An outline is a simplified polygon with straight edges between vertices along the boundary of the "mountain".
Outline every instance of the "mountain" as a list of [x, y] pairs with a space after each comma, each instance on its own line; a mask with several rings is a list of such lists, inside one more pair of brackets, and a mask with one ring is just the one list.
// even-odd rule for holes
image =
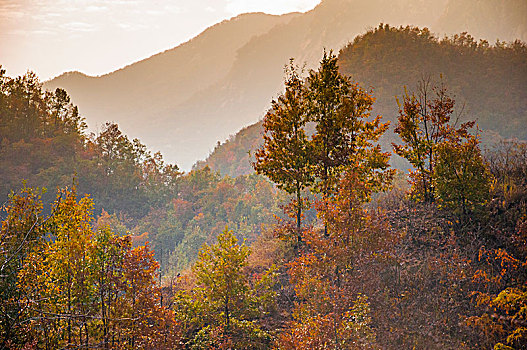
[[496, 40], [513, 41], [516, 39], [527, 40], [527, 1], [523, 0], [468, 0], [458, 1], [450, 0], [445, 8], [443, 13], [433, 28], [437, 33], [450, 33], [467, 31], [475, 37], [485, 39], [492, 43], [496, 42]]
[[[396, 25], [410, 24], [434, 28], [441, 23], [446, 30], [463, 31], [464, 26], [456, 27], [466, 13], [456, 11], [456, 0], [324, 0], [312, 11], [279, 16], [261, 14], [245, 14], [211, 27], [192, 40], [173, 49], [101, 77], [88, 77], [78, 73], [67, 73], [47, 83], [48, 88], [63, 87], [68, 91], [92, 128], [107, 120], [118, 122], [123, 130], [133, 137], [138, 137], [151, 148], [162, 150], [168, 160], [175, 162], [187, 171], [197, 159], [204, 159], [215, 144], [241, 128], [255, 122], [262, 117], [271, 100], [281, 91], [284, 66], [292, 56], [301, 64], [305, 62], [307, 68], [315, 67], [325, 48], [338, 50], [369, 28], [375, 27], [381, 22]], [[502, 27], [507, 27], [505, 20], [514, 11], [513, 2], [506, 2], [497, 21]], [[480, 6], [476, 10], [486, 10]]]
[[209, 156], [203, 161], [199, 161], [192, 167], [195, 169], [201, 169], [208, 165], [212, 170], [220, 173], [223, 176], [228, 175], [232, 177], [236, 177], [253, 173], [254, 171], [251, 164], [254, 160], [254, 151], [263, 144], [262, 131], [263, 133], [262, 120], [256, 123], [242, 129], [234, 135], [230, 136], [226, 141], [222, 143], [218, 142], [216, 146]]
[[[372, 113], [382, 115], [383, 119], [391, 121], [391, 129], [381, 142], [384, 149], [389, 150], [392, 142], [398, 142], [392, 130], [397, 118], [398, 107], [395, 97], [403, 95], [405, 85], [409, 91], [415, 91], [418, 80], [429, 77], [435, 83], [444, 83], [451, 95], [455, 98], [457, 107], [456, 114], [460, 113], [460, 121], [476, 120], [483, 134], [483, 141], [488, 145], [502, 138], [518, 138], [527, 141], [527, 92], [525, 88], [527, 81], [527, 46], [519, 41], [509, 44], [489, 45], [485, 43], [478, 43], [468, 34], [455, 35], [451, 38], [437, 39], [429, 30], [412, 27], [396, 28], [384, 25], [359, 36], [339, 52], [339, 62], [341, 73], [347, 75], [364, 87], [371, 90], [376, 100]], [[262, 123], [258, 122], [242, 130], [222, 144], [218, 144], [214, 150], [204, 162], [199, 162], [196, 167], [208, 166], [224, 175], [236, 176], [253, 172], [250, 155], [262, 142]], [[393, 166], [402, 167], [407, 166], [400, 159], [394, 158]]]
[[[281, 16], [276, 16], [259, 13], [250, 13], [241, 15], [212, 26], [193, 39], [179, 46], [100, 77], [90, 77], [78, 72], [69, 72], [45, 83], [45, 88], [52, 89], [59, 87], [67, 90], [86, 118], [90, 127], [93, 131], [106, 121], [117, 121], [123, 130], [134, 137], [142, 137], [149, 145], [157, 146], [155, 136], [143, 134], [143, 129], [151, 123], [152, 115], [166, 115], [165, 111], [183, 102], [199, 91], [222, 79], [230, 70], [236, 58], [236, 52], [253, 37], [264, 33], [278, 24], [286, 22], [300, 14], [293, 13]], [[159, 132], [168, 131], [159, 125]]]
[[456, 100], [462, 119], [476, 120], [480, 128], [494, 132], [504, 137], [514, 137], [527, 140], [527, 91], [525, 87], [527, 83], [527, 48], [524, 43], [517, 41], [507, 44], [490, 45], [485, 42], [478, 42], [469, 34], [464, 33], [455, 35], [450, 38], [437, 39], [426, 29], [420, 30], [416, 28], [392, 28], [385, 26], [356, 38], [354, 42], [340, 51], [339, 59], [341, 72], [353, 78], [364, 86], [373, 88], [376, 96], [376, 113], [386, 116], [388, 120], [395, 121], [397, 111], [394, 96], [402, 96], [404, 85], [414, 92], [419, 79], [428, 77], [440, 84], [443, 83]]

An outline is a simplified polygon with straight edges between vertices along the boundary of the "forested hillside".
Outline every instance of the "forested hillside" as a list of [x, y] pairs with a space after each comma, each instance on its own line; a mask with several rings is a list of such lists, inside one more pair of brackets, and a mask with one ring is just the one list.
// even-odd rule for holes
[[[523, 42], [489, 44], [486, 40], [478, 42], [467, 33], [460, 34], [446, 38], [438, 38], [428, 30], [411, 27], [402, 27], [398, 28], [382, 25], [358, 37], [339, 52], [340, 71], [367, 88], [371, 88], [376, 101], [372, 113], [381, 115], [393, 124], [398, 109], [396, 97], [401, 98], [405, 88], [414, 89], [420, 79], [428, 79], [432, 82], [442, 82], [449, 87], [458, 103], [458, 111], [461, 120], [475, 120], [484, 133], [485, 145], [489, 139], [494, 143], [497, 139], [515, 137], [525, 140], [527, 136], [527, 92], [524, 87], [527, 80], [527, 48]], [[257, 129], [261, 130], [261, 121], [241, 131], [220, 146], [216, 147], [204, 163], [225, 175], [235, 176], [253, 172], [250, 163], [249, 152], [254, 151], [261, 141]], [[390, 131], [382, 141], [383, 148], [388, 149], [395, 136]], [[404, 167], [408, 166], [398, 160], [394, 165]]]
[[32, 72], [21, 77], [13, 78], [7, 77], [1, 70], [0, 81], [0, 108], [2, 115], [0, 134], [2, 141], [0, 152], [2, 179], [0, 194], [5, 202], [10, 191], [19, 188], [24, 179], [29, 186], [47, 187], [51, 192], [44, 195], [44, 202], [49, 203], [54, 200], [56, 188], [71, 184], [75, 176], [81, 193], [89, 193], [97, 198], [96, 210], [100, 212], [101, 208], [114, 212], [125, 212], [134, 221], [148, 213], [149, 208], [173, 192], [174, 184], [180, 173], [176, 165], [166, 164], [159, 153], [153, 154], [136, 139], [131, 140], [119, 130], [117, 124], [107, 123], [98, 135], [85, 133], [86, 125], [76, 106], [71, 103], [70, 98], [65, 90], [58, 89], [53, 92], [45, 91], [38, 79]]
[[505, 138], [515, 137], [527, 140], [527, 132], [523, 126], [527, 124], [527, 92], [524, 88], [527, 77], [527, 47], [523, 41], [490, 43], [476, 40], [468, 33], [461, 33], [448, 38], [437, 38], [428, 30], [409, 27], [395, 28], [385, 25], [363, 35], [356, 37], [354, 41], [340, 51], [339, 58], [342, 73], [351, 77], [364, 86], [372, 87], [377, 101], [376, 112], [385, 116], [390, 120], [394, 120], [394, 97], [403, 95], [402, 85], [412, 89], [416, 86], [415, 76], [437, 81], [441, 79], [449, 88], [456, 97], [457, 102], [465, 105], [460, 118], [477, 120], [478, 124], [483, 130], [492, 131]]
[[193, 168], [198, 169], [207, 166], [223, 175], [227, 175], [235, 177], [241, 175], [249, 174], [254, 171], [250, 163], [254, 160], [254, 150], [262, 144], [262, 123], [258, 122], [239, 131], [223, 143], [218, 142], [214, 149], [205, 161], [198, 161]]
[[[404, 89], [393, 112], [394, 142], [389, 149], [382, 149], [379, 140], [389, 131], [387, 119], [372, 113], [377, 103], [369, 90], [342, 73], [337, 55], [325, 51], [319, 67], [304, 75], [293, 60], [286, 68], [285, 91], [272, 101], [263, 121], [262, 141], [255, 150], [253, 166], [258, 174], [222, 178], [207, 166], [182, 175], [175, 165], [164, 164], [159, 153], [153, 155], [137, 140], [130, 140], [112, 123], [97, 135], [86, 135], [84, 121], [64, 90], [44, 91], [33, 73], [15, 79], [0, 74], [0, 157], [4, 192], [13, 189], [1, 209], [0, 248], [0, 347], [8, 349], [335, 349], [495, 349], [518, 350], [527, 348], [527, 145], [521, 141], [500, 141], [484, 153], [475, 120], [457, 121], [458, 101], [446, 83], [422, 81], [416, 73], [416, 88]], [[367, 35], [430, 35], [425, 31], [406, 29], [395, 30], [383, 26]], [[412, 164], [412, 170], [397, 173], [389, 164], [395, 154]], [[61, 187], [45, 197], [37, 187]], [[514, 46], [488, 50], [516, 50]]]
[[[275, 16], [258, 13], [240, 15], [211, 27], [189, 42], [99, 78], [72, 71], [43, 84], [33, 72], [11, 78], [0, 68], [0, 350], [111, 349], [245, 349], [315, 350], [402, 349], [472, 349], [527, 350], [527, 89], [526, 3], [520, 0], [324, 0], [311, 11]], [[206, 160], [199, 159], [216, 144]]]
[[[166, 163], [160, 153], [153, 154], [137, 139], [131, 140], [121, 132], [116, 124], [107, 123], [99, 134], [85, 134], [86, 125], [77, 108], [72, 104], [66, 91], [58, 89], [54, 92], [45, 91], [36, 76], [32, 73], [16, 78], [8, 77], [0, 73], [0, 111], [1, 115], [0, 132], [1, 143], [0, 150], [0, 199], [2, 203], [6, 202], [11, 191], [15, 191], [24, 185], [47, 189], [41, 197], [46, 211], [55, 199], [57, 189], [74, 185], [79, 196], [88, 195], [92, 197], [94, 214], [102, 224], [110, 224], [117, 234], [133, 233], [134, 244], [149, 241], [156, 250], [156, 258], [164, 260], [161, 268], [165, 269], [170, 258], [173, 263], [172, 270], [186, 265], [194, 260], [201, 244], [212, 239], [228, 225], [237, 229], [240, 238], [254, 240], [261, 231], [260, 224], [268, 222], [278, 211], [278, 197], [271, 184], [260, 176], [252, 175], [235, 178], [222, 178], [208, 167], [185, 174], [179, 171], [177, 165]], [[172, 258], [176, 245], [180, 246]]]

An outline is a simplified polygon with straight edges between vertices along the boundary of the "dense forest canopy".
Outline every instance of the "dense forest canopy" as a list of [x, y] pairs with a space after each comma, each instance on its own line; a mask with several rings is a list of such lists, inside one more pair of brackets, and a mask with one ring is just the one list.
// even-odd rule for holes
[[[132, 232], [137, 234], [136, 242], [150, 241], [156, 250], [158, 260], [163, 255], [163, 269], [170, 258], [174, 261], [174, 268], [184, 266], [195, 259], [200, 245], [212, 239], [227, 225], [238, 230], [240, 237], [254, 240], [260, 231], [260, 224], [269, 221], [278, 210], [278, 200], [270, 183], [261, 177], [253, 175], [233, 179], [223, 178], [206, 168], [183, 175], [176, 165], [166, 163], [160, 153], [153, 154], [137, 139], [131, 140], [113, 123], [107, 123], [99, 134], [86, 134], [84, 121], [64, 90], [58, 89], [54, 92], [45, 91], [38, 79], [32, 72], [22, 77], [12, 78], [2, 75], [0, 83], [1, 138], [0, 155], [1, 169], [0, 197], [5, 203], [10, 192], [21, 188], [23, 180], [27, 186], [42, 187], [48, 189], [42, 196], [46, 211], [55, 199], [55, 189], [75, 184], [78, 194], [88, 194], [92, 197], [95, 215], [105, 224], [111, 223], [112, 227], [122, 234]], [[180, 245], [177, 256], [171, 257], [176, 245]]]
[[[137, 139], [131, 140], [113, 123], [107, 123], [100, 133], [87, 135], [83, 118], [64, 90], [46, 91], [33, 73], [11, 79], [0, 69], [0, 167], [2, 202], [0, 236], [0, 348], [12, 349], [228, 349], [523, 349], [527, 347], [527, 143], [516, 140], [500, 140], [484, 152], [477, 123], [492, 129], [495, 113], [501, 113], [495, 131], [503, 136], [525, 136], [525, 91], [525, 43], [476, 43], [468, 34], [437, 40], [425, 29], [381, 26], [359, 37], [337, 55], [325, 51], [319, 66], [303, 75], [292, 59], [286, 71], [285, 91], [273, 101], [261, 125], [250, 127], [211, 154], [218, 167], [249, 156], [240, 151], [241, 145], [255, 146], [251, 164], [257, 174], [223, 177], [204, 163], [186, 175], [158, 153], [153, 154]], [[410, 171], [394, 171], [389, 162], [395, 154], [413, 165]], [[490, 89], [510, 88], [493, 107]], [[227, 171], [244, 171], [240, 163], [221, 168]], [[422, 76], [426, 67], [431, 75], [442, 74], [442, 80]], [[362, 79], [370, 79], [376, 93], [377, 99]], [[457, 119], [463, 103], [467, 110], [463, 120]], [[245, 136], [259, 134], [264, 134], [260, 142]], [[518, 121], [513, 131], [501, 125]], [[467, 81], [480, 93], [473, 97]], [[399, 103], [388, 102], [393, 91]], [[469, 72], [481, 73], [483, 80]]]
[[505, 138], [515, 137], [521, 139], [527, 139], [527, 130], [523, 127], [527, 122], [527, 93], [524, 88], [527, 77], [527, 46], [519, 40], [510, 43], [502, 42], [490, 43], [484, 40], [477, 41], [466, 32], [450, 37], [438, 38], [428, 30], [411, 27], [397, 28], [382, 24], [379, 27], [355, 38], [353, 42], [341, 50], [339, 57], [342, 73], [374, 89], [377, 105], [377, 112], [392, 120], [394, 115], [394, 96], [402, 96], [401, 85], [413, 89], [416, 84], [416, 77], [423, 77], [438, 80], [440, 76], [459, 102], [464, 105], [464, 118], [468, 120], [476, 120], [483, 130], [493, 131]]

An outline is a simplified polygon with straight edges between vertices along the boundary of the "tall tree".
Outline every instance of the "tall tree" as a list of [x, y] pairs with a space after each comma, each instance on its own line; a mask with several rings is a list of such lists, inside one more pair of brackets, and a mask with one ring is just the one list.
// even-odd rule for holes
[[[380, 146], [376, 143], [388, 127], [389, 123], [380, 123], [381, 115], [369, 120], [374, 98], [347, 77], [342, 75], [338, 69], [337, 58], [330, 50], [329, 54], [325, 52], [318, 71], [311, 71], [306, 83], [308, 92], [309, 114], [309, 120], [315, 123], [315, 132], [312, 138], [315, 173], [320, 180], [315, 189], [323, 193], [324, 197], [328, 198], [338, 193], [338, 187], [344, 171], [352, 167], [361, 180], [370, 182], [372, 190], [379, 190], [387, 184], [391, 183], [394, 174], [394, 170], [389, 170], [389, 154], [382, 152]], [[328, 223], [325, 222], [325, 235], [328, 236]], [[370, 199], [368, 194], [364, 199]]]
[[[380, 117], [374, 118], [373, 122], [367, 122], [375, 99], [348, 78], [339, 73], [337, 61], [337, 57], [331, 52], [324, 52], [318, 71], [311, 71], [306, 83], [309, 120], [315, 123], [315, 132], [312, 138], [315, 172], [320, 180], [317, 187], [320, 192], [327, 196], [333, 193], [342, 173], [346, 167], [352, 164], [360, 148], [365, 146], [368, 141], [376, 141], [380, 135], [387, 129], [388, 124], [380, 124]], [[387, 165], [378, 165], [385, 169]]]
[[302, 211], [304, 207], [302, 196], [302, 191], [313, 183], [314, 179], [311, 162], [311, 145], [306, 134], [305, 127], [308, 119], [307, 106], [305, 99], [305, 87], [297, 69], [291, 59], [290, 65], [286, 67], [285, 91], [277, 100], [273, 100], [271, 109], [267, 113], [263, 121], [264, 133], [264, 144], [256, 151], [253, 166], [258, 173], [266, 176], [277, 184], [278, 188], [295, 195], [297, 239], [298, 243], [302, 241], [301, 226]]

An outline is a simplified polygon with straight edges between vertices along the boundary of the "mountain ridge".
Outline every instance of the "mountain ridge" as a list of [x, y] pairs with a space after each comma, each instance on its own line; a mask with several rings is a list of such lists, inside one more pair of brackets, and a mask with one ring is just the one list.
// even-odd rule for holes
[[[82, 73], [62, 75], [44, 84], [47, 88], [63, 87], [70, 93], [73, 101], [78, 105], [92, 127], [110, 120], [119, 122], [128, 133], [137, 134], [128, 124], [137, 122], [143, 118], [145, 114], [150, 114], [163, 109], [165, 104], [180, 103], [212, 81], [219, 80], [230, 68], [235, 57], [235, 49], [242, 45], [254, 35], [266, 31], [280, 21], [287, 21], [298, 14], [290, 14], [279, 16], [256, 13], [240, 15], [210, 27], [194, 38], [174, 48], [122, 68], [114, 72], [97, 77], [86, 76]], [[219, 39], [229, 37], [235, 32], [243, 32], [237, 40], [219, 41]], [[228, 47], [221, 56], [217, 53], [219, 45]], [[191, 65], [185, 64], [191, 61]]]
[[[49, 88], [62, 87], [68, 91], [91, 127], [107, 120], [118, 122], [125, 133], [140, 139], [151, 148], [161, 150], [169, 161], [178, 163], [186, 171], [199, 159], [203, 159], [210, 153], [217, 142], [225, 139], [245, 126], [252, 124], [262, 117], [270, 102], [282, 89], [283, 67], [293, 56], [299, 64], [306, 63], [307, 68], [315, 68], [324, 48], [337, 51], [361, 33], [383, 22], [397, 26], [406, 24], [434, 27], [441, 20], [446, 23], [449, 16], [463, 17], [463, 13], [453, 13], [451, 0], [434, 1], [430, 0], [347, 0], [343, 1], [325, 0], [310, 11], [276, 16], [259, 13], [241, 15], [214, 25], [187, 42], [111, 73], [99, 77], [83, 78], [66, 74], [45, 84]], [[217, 35], [217, 40], [209, 40], [202, 46], [183, 55], [182, 47], [197, 46], [210, 35]], [[239, 25], [243, 22], [260, 21], [256, 24]], [[502, 7], [511, 12], [507, 5], [515, 0], [510, 0]], [[243, 38], [238, 37], [240, 29], [245, 29]]]

